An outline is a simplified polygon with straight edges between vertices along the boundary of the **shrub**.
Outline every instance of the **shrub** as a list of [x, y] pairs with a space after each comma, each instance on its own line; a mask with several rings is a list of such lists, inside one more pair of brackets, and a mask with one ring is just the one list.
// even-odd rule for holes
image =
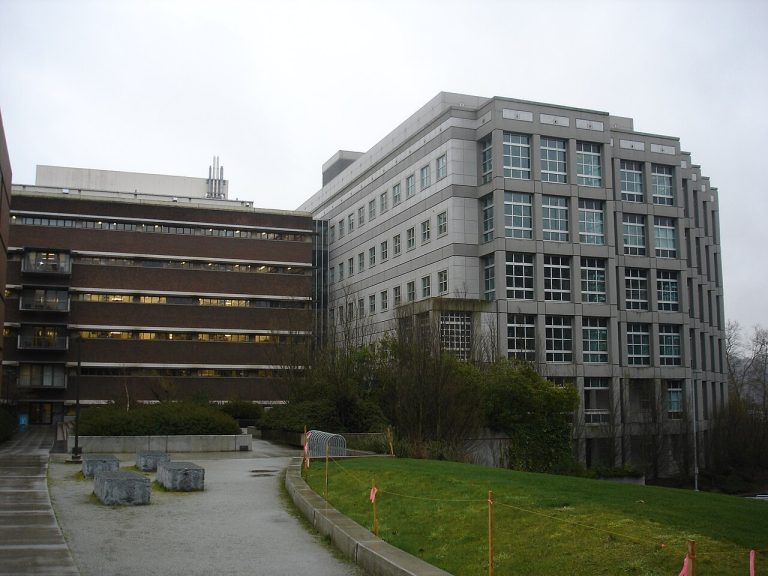
[[14, 416], [4, 408], [0, 408], [0, 442], [8, 440], [12, 437], [16, 424]]
[[333, 432], [342, 431], [341, 423], [336, 412], [335, 405], [329, 400], [313, 400], [311, 401], [297, 402], [276, 406], [265, 412], [262, 422], [262, 427], [267, 429], [303, 432], [305, 426], [309, 429], [315, 429]]
[[129, 411], [115, 405], [88, 408], [82, 411], [80, 419], [80, 435], [129, 436], [158, 435], [197, 435], [240, 434], [240, 427], [232, 417], [213, 406], [182, 402], [182, 403], [163, 402], [158, 404], [137, 406]]
[[259, 425], [264, 414], [264, 408], [259, 404], [241, 400], [234, 400], [219, 407], [222, 411], [238, 421], [241, 427], [249, 425], [255, 426]]

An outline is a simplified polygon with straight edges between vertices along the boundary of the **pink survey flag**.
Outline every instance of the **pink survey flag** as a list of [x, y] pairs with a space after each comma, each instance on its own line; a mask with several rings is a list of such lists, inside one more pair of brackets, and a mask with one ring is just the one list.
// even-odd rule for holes
[[755, 576], [755, 556], [756, 554], [755, 550], [750, 550], [749, 561], [750, 572], [750, 576]]
[[688, 555], [686, 555], [684, 561], [682, 569], [679, 574], [679, 576], [689, 576], [689, 559]]
[[375, 501], [377, 493], [377, 489], [375, 486], [371, 488], [369, 499], [370, 498], [371, 503], [375, 503]]

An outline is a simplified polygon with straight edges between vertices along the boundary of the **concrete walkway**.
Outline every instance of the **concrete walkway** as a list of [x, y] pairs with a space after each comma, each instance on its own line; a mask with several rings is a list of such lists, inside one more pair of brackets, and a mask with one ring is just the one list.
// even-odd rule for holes
[[79, 573], [57, 523], [49, 496], [46, 479], [50, 447], [55, 439], [52, 427], [30, 427], [25, 432], [18, 434], [10, 441], [0, 445], [0, 574], [24, 575], [28, 574], [45, 575], [75, 575]]

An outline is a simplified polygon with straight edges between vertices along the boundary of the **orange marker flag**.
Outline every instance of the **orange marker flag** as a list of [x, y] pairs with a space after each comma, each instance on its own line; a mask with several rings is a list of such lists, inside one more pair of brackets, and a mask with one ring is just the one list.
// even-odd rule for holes
[[683, 565], [682, 569], [679, 574], [679, 576], [689, 576], [689, 558], [687, 554], [686, 554]]
[[374, 503], [375, 503], [376, 496], [378, 491], [376, 487], [374, 486], [373, 486], [370, 491], [370, 493], [369, 497], [371, 502]]
[[753, 548], [753, 550], [750, 550], [749, 560], [750, 576], [755, 576], [755, 558], [756, 552]]

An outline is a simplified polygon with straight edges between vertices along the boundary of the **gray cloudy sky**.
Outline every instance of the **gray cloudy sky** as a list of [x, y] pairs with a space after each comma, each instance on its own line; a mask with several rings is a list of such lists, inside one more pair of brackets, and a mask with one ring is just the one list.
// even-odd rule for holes
[[45, 164], [206, 177], [212, 155], [219, 155], [230, 183], [230, 195], [266, 208], [294, 209], [321, 186], [321, 165], [338, 149], [366, 151], [439, 91], [504, 96], [588, 108], [633, 117], [637, 131], [676, 135], [720, 192], [727, 318], [768, 326], [768, 260], [762, 228], [768, 224], [768, 191], [760, 167], [766, 165], [768, 73], [768, 0], [513, 1], [471, 0], [240, 1], [0, 0], [0, 103], [16, 183], [34, 183], [35, 164]]

